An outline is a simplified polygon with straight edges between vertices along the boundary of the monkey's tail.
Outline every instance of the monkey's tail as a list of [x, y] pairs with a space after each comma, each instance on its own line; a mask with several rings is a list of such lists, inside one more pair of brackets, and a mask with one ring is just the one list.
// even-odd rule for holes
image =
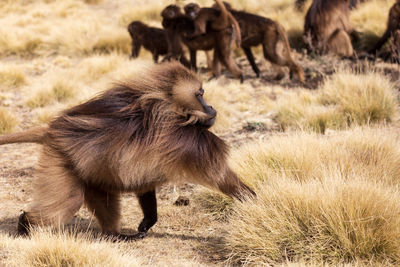
[[39, 144], [43, 143], [45, 137], [47, 133], [47, 127], [36, 127], [26, 131], [17, 133], [8, 134], [0, 136], [0, 145], [14, 143], [39, 143]]
[[291, 50], [288, 38], [283, 26], [278, 23], [277, 22], [277, 27], [278, 33], [283, 42], [285, 50], [284, 53], [285, 53], [285, 57], [289, 62], [289, 66], [291, 73], [295, 71], [298, 75], [301, 82], [304, 82], [304, 75], [303, 71], [297, 64], [293, 59], [291, 54]]
[[220, 0], [214, 0], [221, 11], [222, 22], [218, 21], [218, 22], [220, 25], [219, 26], [226, 24], [224, 25], [228, 24], [225, 22], [229, 22], [229, 24], [233, 25], [234, 29], [235, 36], [237, 48], [241, 46], [241, 32], [240, 27], [237, 21], [234, 17], [231, 12], [227, 10], [224, 3]]
[[285, 50], [285, 57], [291, 61], [291, 64], [294, 63], [293, 59], [291, 55], [291, 50], [290, 46], [286, 33], [283, 28], [279, 23], [277, 23], [277, 27], [278, 33], [283, 42]]
[[241, 41], [242, 43], [241, 36], [241, 32], [240, 27], [237, 21], [234, 17], [230, 11], [228, 14], [230, 20], [233, 25], [235, 34], [236, 34], [236, 44], [239, 49], [241, 46]]

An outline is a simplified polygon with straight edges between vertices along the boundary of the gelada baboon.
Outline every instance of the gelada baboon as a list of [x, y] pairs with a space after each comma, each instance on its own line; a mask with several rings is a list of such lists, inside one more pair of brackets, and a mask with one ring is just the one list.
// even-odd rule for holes
[[[21, 234], [28, 234], [31, 227], [39, 225], [62, 225], [69, 221], [84, 202], [98, 220], [104, 234], [124, 240], [144, 237], [146, 233], [157, 221], [156, 188], [164, 183], [184, 180], [217, 189], [230, 196], [243, 200], [243, 196], [254, 196], [254, 192], [241, 181], [228, 165], [227, 160], [228, 147], [225, 142], [208, 130], [215, 123], [216, 111], [204, 102], [202, 85], [195, 75], [177, 62], [155, 65], [149, 74], [119, 85], [84, 103], [66, 110], [46, 127], [32, 129], [25, 132], [0, 136], [0, 144], [28, 142], [41, 143], [43, 146], [35, 176], [33, 203], [29, 209], [20, 216], [17, 231]], [[136, 192], [144, 217], [135, 235], [120, 234], [120, 195], [124, 192]]]
[[351, 41], [350, 36], [356, 37], [356, 33], [351, 26], [349, 16], [350, 15], [349, 0], [314, 0], [307, 12], [305, 20], [304, 32], [305, 36], [304, 37], [311, 50], [316, 50], [317, 52], [324, 53], [328, 52], [339, 55], [349, 57], [353, 55], [353, 47]]
[[396, 30], [400, 29], [400, 0], [397, 0], [395, 4], [390, 8], [386, 31], [385, 31], [383, 35], [379, 40], [374, 47], [374, 48], [369, 51], [371, 53], [375, 53], [386, 43], [389, 38], [395, 34]]
[[167, 40], [166, 38], [165, 31], [162, 29], [154, 27], [150, 27], [143, 23], [139, 21], [134, 21], [128, 25], [128, 31], [131, 37], [132, 41], [132, 47], [131, 58], [136, 58], [139, 54], [142, 45], [146, 49], [152, 53], [154, 62], [157, 63], [159, 55], [163, 55], [167, 54], [168, 50]]
[[[185, 58], [182, 46], [185, 45], [189, 49], [190, 55], [190, 65], [192, 69], [197, 70], [196, 61], [196, 51], [198, 50], [209, 51], [213, 49], [215, 43], [214, 38], [211, 34], [206, 34], [192, 38], [188, 38], [194, 32], [194, 25], [192, 17], [182, 13], [181, 8], [175, 5], [168, 5], [162, 12], [163, 21], [163, 25], [168, 33], [169, 44], [170, 48], [170, 57], [175, 59], [180, 58]], [[210, 68], [212, 64], [208, 62]], [[208, 61], [208, 54], [206, 53]]]
[[165, 30], [167, 38], [168, 50], [168, 55], [163, 60], [169, 60], [173, 59], [178, 60], [184, 65], [189, 68], [190, 64], [184, 53], [184, 42], [183, 38], [194, 31], [194, 25], [192, 20], [187, 16], [183, 14], [179, 6], [172, 4], [163, 9], [161, 13], [162, 18], [162, 25]]
[[[296, 0], [295, 2], [295, 6], [298, 11], [303, 11], [305, 4], [308, 1], [306, 0]], [[350, 9], [353, 9], [358, 7], [360, 3], [360, 2], [364, 2], [366, 0], [350, 0], [349, 5]]]
[[277, 78], [283, 78], [284, 73], [280, 66], [285, 66], [289, 68], [290, 72], [290, 77], [296, 76], [299, 81], [304, 82], [304, 75], [302, 70], [294, 60], [291, 55], [291, 50], [287, 35], [283, 27], [277, 22], [267, 18], [242, 11], [233, 10], [229, 3], [224, 2], [224, 4], [238, 22], [241, 30], [241, 47], [245, 53], [247, 58], [258, 78], [260, 75], [260, 71], [255, 62], [251, 49], [251, 47], [260, 45], [261, 44], [263, 48], [264, 57], [272, 63], [275, 69], [279, 71]]
[[235, 62], [232, 56], [232, 49], [233, 41], [236, 40], [237, 46], [240, 46], [241, 40], [241, 36], [239, 24], [229, 11], [225, 7], [221, 0], [215, 0], [215, 1], [219, 9], [213, 8], [201, 8], [198, 13], [194, 21], [195, 30], [192, 37], [208, 33], [210, 33], [214, 35], [215, 42], [213, 64], [213, 73], [215, 77], [221, 76], [221, 62], [236, 78], [240, 78], [241, 82], [243, 82], [243, 75], [241, 70]]
[[[196, 64], [197, 59], [196, 54], [197, 50], [201, 50], [205, 51], [207, 62], [207, 68], [212, 69], [211, 51], [215, 45], [214, 35], [210, 33], [206, 33], [193, 38], [189, 38], [185, 35], [184, 42], [188, 47], [190, 52], [190, 56], [191, 66], [194, 70], [197, 70], [197, 62]], [[184, 9], [185, 15], [189, 17], [193, 22], [197, 15], [200, 10], [200, 6], [195, 3], [190, 3], [186, 5], [185, 4]]]

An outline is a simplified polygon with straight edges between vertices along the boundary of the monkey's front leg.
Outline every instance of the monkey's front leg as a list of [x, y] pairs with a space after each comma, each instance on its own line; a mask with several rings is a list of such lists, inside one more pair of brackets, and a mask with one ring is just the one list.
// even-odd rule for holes
[[127, 241], [136, 240], [144, 238], [147, 234], [148, 230], [157, 222], [157, 207], [155, 190], [151, 190], [143, 194], [138, 195], [139, 201], [144, 217], [140, 224], [138, 228], [138, 233], [132, 235], [120, 234], [116, 237], [121, 240]]

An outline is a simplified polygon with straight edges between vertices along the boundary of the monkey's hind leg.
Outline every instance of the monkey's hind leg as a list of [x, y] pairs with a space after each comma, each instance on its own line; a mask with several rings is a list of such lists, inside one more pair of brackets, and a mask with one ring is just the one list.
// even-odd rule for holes
[[87, 208], [90, 210], [97, 219], [102, 229], [102, 233], [107, 236], [113, 236], [118, 237], [120, 233], [120, 193], [108, 192], [104, 191], [92, 185], [86, 185], [84, 191], [84, 197]]
[[351, 57], [353, 54], [353, 49], [350, 37], [349, 36], [344, 30], [336, 30], [330, 37], [327, 44], [329, 52], [331, 52], [338, 55], [347, 57]]
[[82, 185], [78, 178], [67, 168], [64, 158], [59, 153], [48, 147], [44, 147], [43, 152], [39, 161], [39, 167], [36, 174], [34, 186], [34, 191], [33, 202], [29, 210], [20, 216], [18, 224], [18, 234], [23, 235], [28, 235], [31, 227], [38, 226], [61, 226], [71, 220], [83, 203], [83, 190]]

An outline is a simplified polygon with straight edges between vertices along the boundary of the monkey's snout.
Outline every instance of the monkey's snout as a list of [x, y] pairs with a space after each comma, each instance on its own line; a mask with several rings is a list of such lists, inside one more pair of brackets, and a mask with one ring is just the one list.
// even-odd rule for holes
[[208, 118], [204, 123], [205, 126], [209, 128], [210, 127], [214, 125], [216, 119], [217, 111], [211, 106], [207, 106], [203, 109], [205, 109], [205, 113], [209, 116], [209, 120]]
[[211, 106], [206, 106], [205, 109], [205, 113], [211, 117], [211, 118], [215, 118], [217, 114], [217, 111]]

